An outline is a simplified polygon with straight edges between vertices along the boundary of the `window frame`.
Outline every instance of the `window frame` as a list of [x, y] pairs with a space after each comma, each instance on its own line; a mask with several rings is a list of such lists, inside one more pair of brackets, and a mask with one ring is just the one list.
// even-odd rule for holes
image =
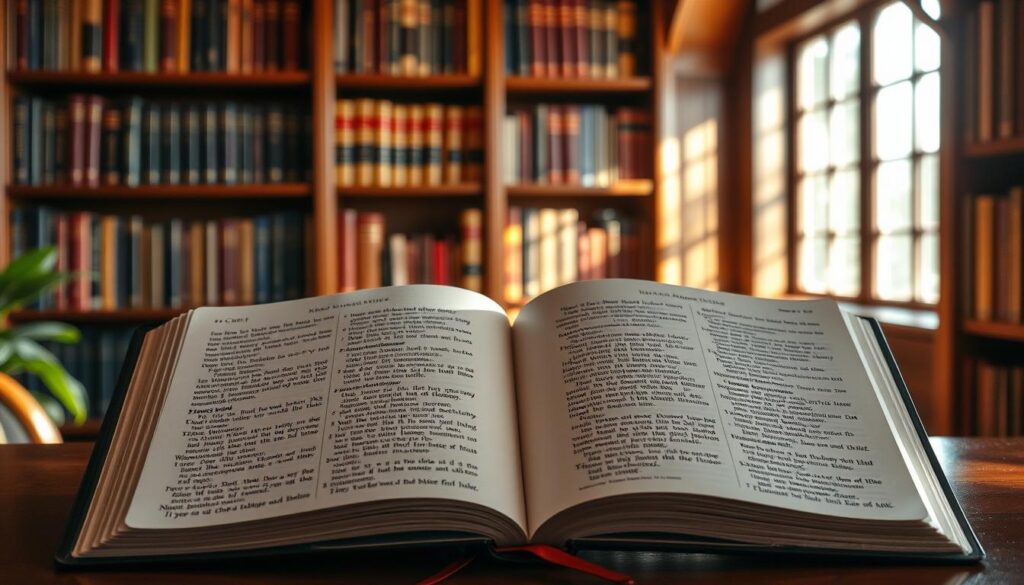
[[[940, 301], [929, 303], [912, 298], [906, 301], [881, 299], [876, 295], [875, 268], [876, 241], [881, 233], [875, 226], [874, 175], [880, 163], [874, 152], [874, 137], [875, 98], [883, 88], [909, 81], [911, 85], [911, 99], [915, 101], [917, 84], [923, 76], [937, 71], [942, 79], [943, 65], [931, 71], [919, 71], [914, 65], [910, 77], [884, 86], [876, 84], [872, 76], [874, 49], [873, 28], [876, 17], [887, 6], [902, 0], [871, 0], [856, 8], [830, 19], [787, 42], [785, 50], [786, 72], [786, 197], [787, 293], [793, 295], [828, 298], [859, 305], [899, 307], [909, 309], [936, 310]], [[860, 292], [854, 296], [805, 291], [799, 287], [799, 195], [797, 191], [802, 174], [798, 169], [798, 120], [802, 111], [798, 104], [798, 49], [808, 41], [822, 35], [828, 37], [843, 26], [856, 22], [860, 33], [859, 58], [859, 88], [855, 93], [839, 101], [830, 95], [820, 108], [829, 113], [836, 105], [854, 97], [860, 103], [859, 122], [860, 135], [859, 160], [852, 168], [857, 168], [859, 173], [860, 217], [858, 235], [860, 242]], [[941, 144], [935, 153], [924, 153], [918, 149], [916, 138], [917, 121], [914, 115], [911, 122], [911, 151], [905, 159], [911, 163], [911, 227], [905, 232], [912, 237], [912, 286], [916, 287], [921, 271], [920, 243], [926, 231], [920, 228], [920, 182], [917, 170], [923, 157], [939, 156], [945, 146]], [[824, 176], [832, 177], [836, 170], [829, 162]], [[934, 233], [940, 234], [941, 216]], [[917, 15], [913, 13], [913, 23], [921, 22]], [[835, 237], [829, 229], [828, 241]], [[911, 40], [912, 52], [917, 44]], [[936, 176], [936, 183], [941, 183], [941, 178]], [[912, 64], [916, 62], [912, 53]]]

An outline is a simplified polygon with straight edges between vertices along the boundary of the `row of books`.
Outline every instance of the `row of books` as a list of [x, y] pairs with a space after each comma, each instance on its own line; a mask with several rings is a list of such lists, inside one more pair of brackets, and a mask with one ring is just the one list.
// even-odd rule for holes
[[15, 208], [11, 214], [11, 243], [13, 256], [38, 247], [55, 246], [58, 251], [58, 270], [75, 273], [71, 281], [40, 301], [35, 308], [75, 311], [180, 308], [202, 305], [227, 305], [260, 303], [301, 297], [305, 291], [305, 252], [311, 232], [300, 212], [285, 211], [253, 216], [216, 219], [145, 219], [139, 215], [122, 216], [80, 211], [64, 211], [45, 207]]
[[483, 171], [483, 116], [481, 106], [394, 103], [390, 101], [366, 99], [338, 100], [336, 109], [335, 130], [336, 175], [338, 186], [413, 186], [451, 184], [481, 180]]
[[445, 74], [461, 74], [480, 75], [483, 53], [481, 44], [482, 0], [334, 0], [334, 69], [340, 73], [373, 73], [407, 76], [421, 76]]
[[[81, 329], [81, 340], [74, 344], [66, 344], [44, 341], [43, 346], [53, 354], [64, 367], [66, 371], [83, 385], [88, 401], [88, 418], [99, 419], [103, 417], [110, 404], [133, 333], [133, 328], [86, 327]], [[18, 379], [31, 393], [38, 395], [44, 395], [48, 393], [39, 377], [22, 373]]]
[[966, 127], [968, 141], [982, 143], [1024, 135], [1024, 41], [1024, 3], [1016, 0], [982, 0], [968, 11], [966, 47], [967, 96], [968, 104], [966, 109], [968, 117]]
[[14, 181], [24, 185], [68, 184], [74, 186], [162, 184], [256, 184], [306, 181], [309, 174], [310, 117], [300, 109], [284, 103], [218, 102], [158, 102], [141, 98], [109, 99], [96, 95], [73, 94], [61, 100], [21, 95], [14, 99]]
[[964, 392], [964, 406], [961, 414], [966, 434], [981, 436], [1024, 436], [1024, 365], [1011, 365], [967, 358], [963, 372], [966, 379], [966, 388], [974, 389], [974, 393]]
[[1024, 203], [1024, 187], [1014, 187], [1005, 195], [981, 194], [971, 197], [968, 205], [967, 224], [968, 236], [965, 240], [973, 244], [966, 247], [968, 252], [967, 263], [972, 269], [972, 276], [965, 295], [969, 315], [978, 320], [1020, 323], [1024, 314]]
[[611, 109], [601, 105], [550, 105], [542, 104], [526, 108], [513, 108], [503, 119], [504, 179], [507, 184], [530, 182], [562, 184], [579, 184], [585, 186], [608, 186], [620, 180], [649, 178], [652, 158], [651, 139], [651, 117], [649, 112], [637, 108], [623, 107]]
[[504, 297], [508, 303], [520, 303], [555, 287], [581, 280], [608, 278], [633, 278], [642, 276], [640, 229], [637, 222], [613, 209], [598, 210], [590, 221], [582, 220], [578, 209], [530, 208], [511, 206], [508, 210], [508, 216], [503, 236], [504, 256]]
[[419, 233], [415, 234], [389, 233], [384, 214], [376, 212], [359, 212], [353, 209], [343, 209], [338, 214], [339, 254], [338, 289], [343, 292], [383, 286], [414, 284], [456, 285], [479, 292], [483, 287], [482, 275], [483, 249], [482, 233], [483, 225], [481, 209], [465, 209], [459, 215], [459, 234]]
[[157, 73], [217, 72], [244, 73], [298, 69], [303, 65], [301, 23], [309, 20], [303, 13], [307, 3], [296, 0], [19, 0], [9, 2], [9, 20], [12, 25], [15, 69], [22, 70], [105, 72], [127, 71]]
[[542, 77], [598, 78], [623, 78], [637, 75], [637, 6], [635, 0], [503, 0], [505, 36], [505, 70], [510, 75]]

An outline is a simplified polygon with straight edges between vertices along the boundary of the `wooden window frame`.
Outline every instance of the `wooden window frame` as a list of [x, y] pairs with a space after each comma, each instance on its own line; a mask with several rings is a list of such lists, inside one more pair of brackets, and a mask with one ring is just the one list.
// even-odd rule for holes
[[[877, 85], [872, 77], [873, 55], [873, 27], [877, 16], [884, 7], [902, 0], [873, 0], [834, 18], [797, 37], [789, 40], [786, 46], [786, 156], [787, 224], [786, 230], [788, 271], [787, 294], [830, 298], [860, 305], [888, 306], [924, 310], [936, 310], [939, 301], [928, 303], [913, 299], [906, 301], [880, 299], [875, 294], [875, 244], [880, 234], [874, 223], [874, 174], [880, 162], [874, 154], [874, 101], [880, 89], [906, 81], [911, 82], [912, 100], [919, 80], [929, 73], [938, 72], [941, 80], [942, 65], [936, 70], [922, 72], [917, 70], [915, 55], [916, 44], [912, 38], [912, 73], [908, 78], [883, 86]], [[807, 41], [820, 35], [829, 35], [844, 25], [857, 22], [860, 31], [859, 88], [854, 95], [860, 105], [859, 169], [860, 211], [859, 239], [860, 243], [860, 284], [858, 296], [848, 296], [804, 291], [799, 286], [799, 274], [797, 225], [799, 197], [796, 189], [802, 174], [798, 171], [797, 152], [797, 121], [801, 111], [797, 103], [797, 49]], [[904, 159], [911, 163], [911, 225], [909, 230], [897, 233], [910, 235], [912, 242], [912, 287], [916, 288], [921, 269], [919, 248], [922, 237], [927, 232], [920, 227], [920, 188], [917, 170], [923, 157], [941, 152], [923, 153], [916, 146], [916, 117], [911, 118], [911, 153]], [[835, 104], [852, 99], [836, 100], [830, 96], [821, 108], [830, 113]], [[830, 161], [825, 172], [828, 178], [836, 172]], [[913, 13], [914, 35], [919, 17]], [[829, 229], [827, 236], [830, 242], [834, 236]]]

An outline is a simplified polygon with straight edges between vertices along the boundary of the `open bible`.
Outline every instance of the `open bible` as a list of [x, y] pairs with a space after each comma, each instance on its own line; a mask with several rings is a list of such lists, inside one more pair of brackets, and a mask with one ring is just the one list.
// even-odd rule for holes
[[603, 280], [567, 284], [525, 305], [514, 322], [489, 298], [463, 289], [421, 285], [377, 289], [256, 306], [197, 309], [137, 334], [57, 556], [59, 563], [76, 564], [385, 546], [545, 543], [559, 547], [664, 550], [758, 550], [921, 557], [954, 561], [977, 560], [984, 554], [941, 471], [876, 322], [846, 314], [831, 300], [767, 300], [633, 280]]

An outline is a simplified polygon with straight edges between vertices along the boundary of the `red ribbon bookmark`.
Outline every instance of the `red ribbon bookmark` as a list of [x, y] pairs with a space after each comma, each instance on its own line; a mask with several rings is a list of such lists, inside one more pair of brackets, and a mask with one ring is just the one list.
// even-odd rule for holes
[[[546, 545], [524, 545], [520, 546], [503, 547], [494, 549], [495, 553], [501, 554], [510, 553], [524, 553], [532, 555], [546, 562], [589, 574], [609, 582], [621, 585], [635, 585], [634, 580], [627, 575], [606, 568], [573, 555], [554, 547]], [[452, 562], [437, 573], [425, 579], [419, 581], [417, 585], [437, 585], [455, 574], [473, 562], [477, 555], [473, 554]]]

